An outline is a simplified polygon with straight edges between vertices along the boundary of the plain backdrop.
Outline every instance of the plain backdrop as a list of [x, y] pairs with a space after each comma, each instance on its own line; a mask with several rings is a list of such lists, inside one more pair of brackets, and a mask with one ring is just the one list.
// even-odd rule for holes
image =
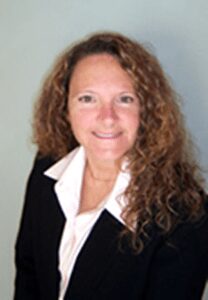
[[[44, 77], [58, 53], [72, 42], [83, 37], [87, 34], [101, 30], [111, 30], [121, 32], [146, 44], [159, 58], [174, 87], [183, 99], [183, 111], [186, 118], [187, 126], [191, 132], [198, 147], [197, 156], [203, 168], [208, 170], [208, 159], [207, 155], [208, 141], [208, 98], [208, 0], [104, 0], [18, 0], [0, 0], [0, 123], [0, 136], [1, 140], [0, 153], [0, 186], [1, 190], [0, 209], [0, 300], [7, 300], [12, 299], [14, 280], [14, 247], [23, 201], [26, 181], [29, 174], [36, 149], [31, 142], [31, 125], [32, 107]], [[203, 297], [208, 299], [208, 295]]]

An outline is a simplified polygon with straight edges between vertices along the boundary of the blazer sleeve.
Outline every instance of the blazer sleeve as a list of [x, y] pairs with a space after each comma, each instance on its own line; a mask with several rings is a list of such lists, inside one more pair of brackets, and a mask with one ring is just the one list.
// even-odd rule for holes
[[38, 213], [36, 205], [38, 197], [39, 183], [40, 175], [49, 164], [44, 159], [44, 163], [36, 158], [33, 168], [29, 177], [26, 189], [24, 204], [23, 209], [19, 230], [17, 237], [15, 248], [15, 254], [16, 274], [15, 283], [14, 300], [35, 300], [40, 299], [39, 294], [38, 282], [36, 274], [36, 268], [34, 250], [33, 244], [34, 230], [34, 220], [38, 217], [37, 215]]
[[193, 224], [184, 224], [179, 226], [172, 235], [163, 242], [156, 252], [152, 260], [152, 264], [151, 264], [148, 282], [145, 291], [145, 300], [173, 300], [177, 299], [184, 300], [200, 300], [202, 296], [208, 273], [208, 218], [206, 215], [200, 222]]

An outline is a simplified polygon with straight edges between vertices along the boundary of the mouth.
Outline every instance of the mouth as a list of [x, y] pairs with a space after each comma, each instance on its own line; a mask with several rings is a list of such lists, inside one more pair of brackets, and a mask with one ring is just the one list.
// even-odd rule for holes
[[101, 139], [108, 140], [112, 140], [116, 139], [121, 136], [122, 132], [112, 133], [95, 132], [94, 132], [93, 131], [93, 135], [98, 138]]

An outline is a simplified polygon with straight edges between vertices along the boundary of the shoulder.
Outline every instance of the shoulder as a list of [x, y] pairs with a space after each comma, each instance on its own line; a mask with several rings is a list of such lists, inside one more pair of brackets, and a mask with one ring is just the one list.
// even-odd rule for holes
[[42, 178], [42, 179], [46, 177], [45, 175], [44, 177], [44, 172], [52, 166], [56, 161], [55, 159], [49, 156], [42, 157], [38, 154], [37, 154], [34, 159], [33, 163], [29, 176], [28, 183], [30, 183], [30, 181], [34, 181], [34, 180]]
[[[207, 239], [208, 241], [208, 198], [207, 194], [202, 196], [203, 204], [203, 212], [199, 217], [194, 220], [190, 220], [186, 219], [186, 220], [178, 224], [176, 227], [168, 236], [169, 239], [173, 239], [175, 238], [182, 241], [184, 240], [184, 238], [189, 236], [193, 238], [195, 237], [198, 238], [203, 237]], [[208, 248], [208, 243], [207, 246]]]
[[33, 164], [32, 171], [33, 172], [41, 173], [45, 171], [49, 168], [55, 163], [56, 163], [57, 159], [56, 161], [53, 157], [49, 156], [45, 156], [43, 157], [38, 154], [35, 157]]
[[[43, 173], [55, 163], [55, 161], [52, 157], [46, 156], [48, 157], [41, 157], [37, 154], [34, 159], [32, 167], [28, 177], [25, 194], [25, 200], [31, 202], [30, 199], [37, 198], [35, 199], [40, 198], [36, 196], [40, 193], [40, 192], [42, 188], [43, 187], [47, 186], [49, 182], [48, 178]], [[52, 183], [51, 179], [49, 183]]]
[[164, 235], [160, 235], [160, 239], [157, 239], [156, 247], [153, 250], [153, 254], [151, 258], [149, 277], [148, 281], [149, 283], [149, 287], [147, 291], [147, 299], [201, 299], [201, 295], [206, 281], [208, 277], [208, 221], [207, 198], [206, 196], [205, 203], [205, 211], [203, 216], [195, 221], [185, 221], [180, 223], [171, 233]]
[[202, 215], [195, 220], [185, 220], [182, 222], [178, 223], [172, 231], [166, 234], [156, 227], [155, 226], [151, 236], [151, 240], [156, 240], [158, 241], [156, 249], [154, 250], [156, 255], [160, 260], [165, 261], [165, 260], [169, 261], [180, 262], [179, 264], [189, 267], [193, 266], [193, 268], [199, 264], [201, 265], [206, 264], [202, 267], [206, 268], [206, 272], [208, 276], [208, 198], [206, 195], [204, 198], [204, 211]]
[[177, 257], [181, 264], [181, 266], [183, 265], [189, 268], [193, 267], [193, 270], [199, 266], [204, 269], [207, 277], [208, 275], [208, 197], [206, 196], [204, 204], [205, 209], [203, 215], [194, 221], [185, 221], [177, 225], [177, 227], [170, 233], [163, 238], [163, 242], [160, 249], [160, 255], [165, 255], [168, 260], [173, 256]]

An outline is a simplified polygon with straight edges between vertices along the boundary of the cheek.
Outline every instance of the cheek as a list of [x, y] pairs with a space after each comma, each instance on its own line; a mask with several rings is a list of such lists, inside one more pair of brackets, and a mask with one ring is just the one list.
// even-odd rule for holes
[[138, 132], [139, 126], [139, 118], [137, 117], [136, 119], [136, 117], [130, 121], [132, 122], [130, 123], [129, 124], [129, 131], [128, 135], [129, 141], [131, 144], [132, 146], [137, 139]]
[[129, 132], [131, 132], [133, 136], [134, 135], [137, 133], [139, 127], [140, 121], [139, 114], [133, 114], [135, 113], [130, 114], [123, 119], [125, 119], [127, 120], [124, 120], [124, 124], [126, 123], [128, 127]]
[[71, 110], [70, 114], [69, 115], [69, 121], [71, 125], [72, 129], [76, 136], [76, 132], [78, 134], [80, 134], [83, 132], [92, 125], [93, 121], [92, 115], [91, 114], [87, 112]]

